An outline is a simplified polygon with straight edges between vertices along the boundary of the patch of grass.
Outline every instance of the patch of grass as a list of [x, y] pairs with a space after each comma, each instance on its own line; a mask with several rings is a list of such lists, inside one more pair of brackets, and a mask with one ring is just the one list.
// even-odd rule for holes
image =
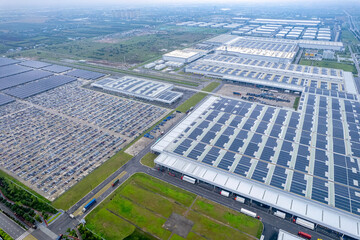
[[195, 232], [207, 237], [207, 239], [215, 240], [222, 239], [240, 239], [242, 240], [253, 239], [253, 238], [245, 234], [238, 231], [234, 230], [227, 226], [226, 225], [215, 222], [203, 215], [193, 211], [190, 211], [187, 217], [187, 218], [191, 220], [195, 223], [192, 229]]
[[155, 166], [154, 159], [155, 161], [155, 159], [158, 155], [150, 152], [148, 153], [141, 159], [141, 163], [152, 168], [156, 167]]
[[157, 240], [157, 239], [149, 234], [146, 233], [137, 228], [136, 228], [132, 234], [125, 238], [123, 239], [126, 240]]
[[50, 201], [30, 188], [13, 177], [4, 172], [5, 171], [0, 170], [0, 177], [2, 177], [11, 181], [17, 185], [21, 187], [34, 195], [42, 201], [47, 203], [51, 203], [51, 201]]
[[186, 101], [176, 108], [176, 110], [184, 113], [190, 109], [192, 107], [193, 107], [198, 104], [201, 100], [207, 96], [207, 94], [203, 93], [196, 93]]
[[87, 221], [86, 226], [91, 230], [95, 232], [102, 237], [108, 239], [122, 239], [132, 234], [136, 228], [135, 226], [128, 222], [111, 213], [104, 208], [97, 210], [95, 215], [91, 213], [91, 217], [87, 217], [86, 220]]
[[5, 240], [13, 240], [13, 238], [4, 231], [5, 230], [0, 229], [0, 236]]
[[347, 43], [355, 44], [359, 44], [360, 43], [358, 39], [354, 36], [352, 32], [346, 29], [343, 29], [341, 32], [341, 41]]
[[166, 221], [166, 219], [161, 217], [146, 209], [135, 204], [131, 201], [122, 197], [119, 194], [114, 196], [112, 201], [107, 204], [106, 208], [114, 213], [123, 217], [140, 227], [145, 231], [149, 232], [161, 238], [162, 239], [166, 238], [166, 239], [170, 236], [171, 232], [161, 227]]
[[121, 150], [104, 163], [67, 191], [59, 197], [53, 202], [53, 206], [57, 208], [65, 210], [69, 208], [73, 205], [89, 192], [92, 190], [114, 172], [132, 158], [132, 156], [124, 152], [124, 150]]
[[164, 196], [165, 197], [170, 198], [188, 207], [189, 207], [194, 200], [196, 196], [195, 194], [186, 191], [169, 184], [167, 184], [162, 181], [145, 174], [137, 174], [132, 177], [132, 178], [137, 184], [149, 190]]
[[211, 92], [215, 89], [220, 85], [220, 82], [211, 82], [211, 83], [207, 85], [207, 86], [202, 89], [202, 91]]
[[358, 73], [357, 72], [356, 68], [353, 64], [339, 63], [335, 61], [324, 60], [320, 61], [315, 61], [303, 59], [301, 59], [299, 64], [304, 65], [321, 67], [339, 69], [341, 69], [345, 71], [351, 72], [354, 74]]
[[300, 102], [300, 97], [296, 97], [294, 102], [293, 107], [296, 111], [297, 110]]
[[[189, 207], [195, 199], [196, 195], [181, 189], [143, 173], [137, 173], [132, 176], [112, 194], [95, 208], [86, 218], [88, 228], [109, 240], [116, 239], [122, 239], [127, 236], [131, 236], [132, 231], [137, 227], [154, 236], [160, 239], [168, 239], [171, 233], [162, 227], [172, 212], [185, 216], [186, 209], [183, 205]], [[260, 237], [262, 230], [262, 223], [256, 219], [252, 218], [213, 202], [200, 198], [194, 204], [186, 217], [194, 222], [192, 230], [188, 235], [186, 239], [190, 240], [219, 239], [253, 239], [244, 233], [245, 232], [253, 236]], [[170, 240], [181, 240], [182, 238], [174, 233]], [[233, 229], [238, 228], [240, 231]]]
[[203, 198], [198, 198], [193, 207], [194, 210], [219, 221], [225, 224], [227, 224], [233, 227], [256, 237], [260, 238], [262, 230], [262, 223], [256, 219], [232, 210], [219, 204], [215, 203]]
[[121, 194], [127, 198], [131, 199], [138, 204], [139, 204], [154, 212], [155, 212], [167, 218], [174, 212], [179, 214], [183, 214], [186, 210], [185, 207], [178, 204], [174, 204], [174, 201], [169, 201], [171, 200], [162, 196], [147, 190], [141, 187], [134, 182], [131, 182], [122, 189]]

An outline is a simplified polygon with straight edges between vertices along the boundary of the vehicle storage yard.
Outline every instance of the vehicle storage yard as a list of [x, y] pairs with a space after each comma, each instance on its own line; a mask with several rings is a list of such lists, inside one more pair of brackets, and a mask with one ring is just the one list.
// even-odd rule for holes
[[[250, 99], [250, 101], [252, 101], [264, 103], [275, 106], [292, 108], [294, 104], [296, 97], [299, 97], [299, 95], [292, 94], [281, 92], [265, 92], [263, 91], [259, 88], [248, 86], [242, 85], [228, 84], [224, 84], [216, 93], [220, 94], [224, 96], [228, 96], [233, 98], [242, 99], [245, 97], [247, 98], [249, 97], [248, 93], [259, 94], [265, 94], [263, 93], [269, 94], [273, 97], [275, 97], [290, 101], [291, 102], [279, 101], [271, 100], [262, 98]], [[240, 95], [238, 94], [236, 93], [240, 93]]]
[[[50, 200], [54, 199], [99, 166], [145, 130], [169, 112], [167, 109], [87, 89], [81, 86], [89, 82], [82, 79], [94, 79], [106, 75], [89, 71], [76, 71], [72, 77], [62, 75], [70, 69], [68, 68], [35, 61], [22, 62], [0, 59], [10, 65], [2, 66], [15, 70], [9, 71], [0, 78], [0, 87], [4, 89], [0, 99], [0, 140], [1, 168]], [[37, 68], [48, 68], [53, 73], [47, 74]], [[14, 79], [20, 79], [14, 84], [9, 83]], [[11, 98], [6, 93], [16, 96]], [[23, 72], [28, 75], [20, 76]], [[55, 79], [55, 85], [51, 82]], [[43, 91], [39, 90], [41, 85]], [[61, 82], [64, 78], [66, 82]]]

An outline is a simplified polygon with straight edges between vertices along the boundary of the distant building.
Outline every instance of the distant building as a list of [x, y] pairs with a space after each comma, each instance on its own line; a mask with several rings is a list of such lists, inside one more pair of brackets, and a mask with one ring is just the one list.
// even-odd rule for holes
[[323, 59], [328, 59], [332, 60], [335, 59], [335, 52], [330, 50], [325, 50], [323, 53]]
[[182, 50], [177, 50], [167, 53], [163, 55], [163, 60], [167, 61], [183, 63], [189, 63], [205, 55], [205, 52], [200, 50], [194, 49], [186, 49]]

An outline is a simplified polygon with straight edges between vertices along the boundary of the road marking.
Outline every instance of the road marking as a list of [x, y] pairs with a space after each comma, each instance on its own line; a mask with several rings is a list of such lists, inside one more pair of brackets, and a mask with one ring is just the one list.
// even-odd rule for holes
[[31, 228], [32, 229], [30, 229], [22, 234], [21, 236], [16, 239], [17, 240], [21, 240], [26, 239], [30, 240], [33, 239], [37, 239], [30, 234], [35, 230]]
[[[95, 198], [97, 198], [101, 196], [104, 192], [110, 188], [113, 182], [108, 183], [106, 186], [105, 186], [93, 196], [92, 199]], [[73, 215], [76, 216], [78, 216], [82, 214], [82, 211], [83, 207], [89, 202], [87, 202], [85, 203], [79, 207], [76, 211], [74, 211]], [[120, 179], [127, 173], [126, 171], [122, 171], [119, 175], [116, 176], [114, 182], [116, 179]]]

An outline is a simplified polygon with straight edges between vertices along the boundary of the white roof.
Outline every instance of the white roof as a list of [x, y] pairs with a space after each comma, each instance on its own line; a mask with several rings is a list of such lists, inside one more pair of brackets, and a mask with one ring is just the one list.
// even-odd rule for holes
[[174, 51], [164, 54], [165, 57], [170, 57], [183, 58], [185, 59], [190, 58], [197, 55], [198, 53], [199, 55], [199, 51], [183, 50], [174, 50]]

